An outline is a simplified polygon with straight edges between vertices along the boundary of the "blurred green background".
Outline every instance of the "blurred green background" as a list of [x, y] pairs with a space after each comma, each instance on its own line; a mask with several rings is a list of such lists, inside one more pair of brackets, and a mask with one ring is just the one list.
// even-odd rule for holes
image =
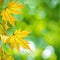
[[[28, 51], [22, 48], [21, 49], [20, 53], [16, 52], [18, 51], [10, 52], [7, 48], [9, 47], [7, 46], [3, 46], [3, 49], [7, 51], [6, 52], [12, 53], [12, 57], [13, 56], [15, 60], [60, 60], [60, 0], [18, 0], [16, 1], [24, 6], [23, 10], [22, 8], [21, 10], [22, 14], [18, 15], [14, 15], [17, 20], [17, 22], [15, 22], [15, 27], [11, 27], [7, 30], [7, 34], [12, 34], [14, 30], [15, 31], [16, 29], [20, 29], [22, 30], [27, 29], [28, 31], [32, 31], [31, 32], [28, 38], [25, 39], [27, 40], [31, 43], [30, 46], [33, 52]], [[6, 1], [8, 0], [6, 0], [4, 1], [4, 5], [6, 3], [10, 0]], [[2, 6], [4, 7], [6, 5]], [[13, 0], [15, 1], [17, 0]]]

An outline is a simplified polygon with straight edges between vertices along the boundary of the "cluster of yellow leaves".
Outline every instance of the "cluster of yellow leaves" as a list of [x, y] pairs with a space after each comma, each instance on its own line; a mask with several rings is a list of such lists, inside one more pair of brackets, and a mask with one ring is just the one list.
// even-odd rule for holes
[[11, 48], [11, 49], [16, 48], [19, 52], [20, 46], [21, 46], [26, 49], [30, 50], [31, 52], [31, 50], [28, 44], [29, 44], [29, 42], [23, 39], [28, 36], [29, 32], [26, 30], [22, 31], [20, 30], [16, 30], [14, 34], [9, 36], [10, 37], [4, 36], [6, 35], [1, 35], [1, 38], [2, 42], [7, 43], [5, 44], [9, 43]]
[[[30, 50], [31, 52], [31, 50], [28, 44], [29, 44], [29, 42], [23, 39], [28, 36], [29, 32], [26, 30], [22, 31], [20, 30], [16, 30], [13, 35], [8, 36], [4, 35], [0, 35], [0, 37], [2, 41], [3, 42], [7, 44], [10, 44], [10, 46], [12, 49], [15, 48], [19, 51], [20, 47], [21, 46], [26, 49]], [[19, 9], [20, 8], [24, 7], [16, 2], [12, 2], [12, 1], [8, 3], [7, 2], [7, 7], [3, 10], [2, 10], [1, 14], [3, 21], [4, 19], [5, 24], [4, 25], [6, 29], [8, 28], [7, 23], [9, 22], [13, 27], [14, 25], [15, 19], [12, 14], [20, 14]]]
[[23, 8], [24, 7], [16, 2], [9, 2], [8, 4], [7, 2], [7, 6], [3, 11], [2, 9], [1, 15], [3, 20], [5, 21], [6, 29], [9, 28], [7, 26], [7, 22], [9, 22], [13, 27], [14, 25], [14, 23], [16, 19], [14, 18], [12, 14], [20, 14], [22, 12], [19, 12], [19, 8]]

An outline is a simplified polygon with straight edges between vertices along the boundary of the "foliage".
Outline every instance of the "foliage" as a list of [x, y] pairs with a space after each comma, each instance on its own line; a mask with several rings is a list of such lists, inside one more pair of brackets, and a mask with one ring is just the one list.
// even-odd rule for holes
[[[2, 51], [4, 51], [5, 54], [3, 54], [4, 55], [8, 55], [14, 58], [14, 60], [60, 60], [60, 0], [0, 0], [0, 46]], [[1, 58], [2, 56], [2, 52], [0, 50], [1, 55], [0, 53]], [[34, 45], [31, 45], [31, 41], [32, 43]]]

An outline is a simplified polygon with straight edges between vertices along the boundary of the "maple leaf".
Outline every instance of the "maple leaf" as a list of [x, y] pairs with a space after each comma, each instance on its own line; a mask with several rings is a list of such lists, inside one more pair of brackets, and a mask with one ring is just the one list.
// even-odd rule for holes
[[31, 50], [29, 46], [28, 47], [29, 42], [23, 39], [28, 36], [29, 32], [26, 30], [22, 31], [18, 30], [17, 29], [13, 35], [9, 35], [11, 36], [7, 39], [6, 43], [10, 43], [11, 48], [14, 48], [18, 49], [19, 52], [20, 45], [21, 46], [26, 49]]
[[16, 19], [14, 18], [12, 14], [20, 14], [19, 9], [20, 8], [24, 7], [16, 2], [9, 2], [8, 4], [7, 2], [7, 7], [3, 10], [2, 10], [1, 14], [2, 18], [5, 22], [6, 25], [8, 21], [12, 26], [14, 26], [14, 23]]

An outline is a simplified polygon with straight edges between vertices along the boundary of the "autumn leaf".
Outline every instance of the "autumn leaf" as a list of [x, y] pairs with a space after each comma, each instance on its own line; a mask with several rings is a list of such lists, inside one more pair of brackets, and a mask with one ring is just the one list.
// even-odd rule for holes
[[14, 18], [12, 14], [18, 14], [22, 13], [18, 10], [23, 7], [23, 6], [19, 4], [16, 2], [9, 2], [8, 4], [7, 2], [7, 7], [3, 10], [2, 10], [1, 14], [2, 18], [7, 26], [7, 22], [9, 22], [13, 27], [14, 25], [14, 23], [16, 19]]
[[21, 46], [26, 49], [31, 50], [29, 46], [28, 47], [29, 42], [23, 39], [28, 36], [29, 32], [26, 30], [22, 31], [18, 30], [17, 29], [13, 35], [9, 35], [11, 36], [7, 39], [6, 43], [10, 43], [11, 48], [14, 48], [18, 49], [19, 52], [20, 45]]

